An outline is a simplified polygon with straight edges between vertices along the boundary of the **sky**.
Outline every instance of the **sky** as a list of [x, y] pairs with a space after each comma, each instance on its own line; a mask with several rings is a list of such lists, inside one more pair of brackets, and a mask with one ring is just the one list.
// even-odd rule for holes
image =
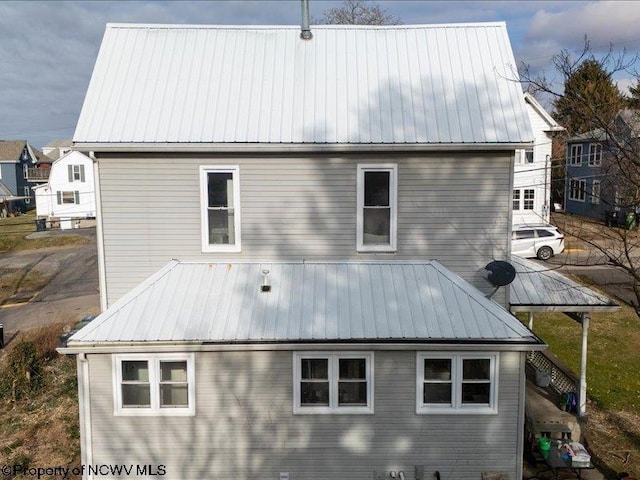
[[[230, 0], [202, 1], [0, 1], [0, 140], [25, 139], [39, 149], [54, 139], [72, 138], [106, 24], [110, 22], [131, 23], [286, 25], [299, 25], [301, 15], [300, 0], [234, 1]], [[444, 1], [394, 0], [375, 2], [406, 24], [424, 24], [499, 21], [506, 22], [517, 63], [530, 65], [533, 71], [561, 84], [561, 78], [553, 69], [552, 56], [564, 49], [577, 56], [583, 49], [586, 34], [594, 53], [605, 53], [612, 46], [615, 53], [625, 50], [628, 59], [640, 53], [640, 1]], [[321, 18], [324, 10], [342, 5], [340, 1], [309, 0], [312, 18]], [[630, 84], [635, 84], [634, 71], [631, 67], [615, 76], [622, 91], [626, 91]]]

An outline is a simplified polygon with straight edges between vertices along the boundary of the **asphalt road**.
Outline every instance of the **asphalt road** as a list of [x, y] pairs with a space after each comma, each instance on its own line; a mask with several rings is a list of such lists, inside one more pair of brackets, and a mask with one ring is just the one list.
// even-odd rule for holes
[[[0, 307], [0, 321], [4, 326], [6, 339], [19, 330], [54, 323], [72, 323], [82, 318], [99, 312], [98, 276], [97, 257], [95, 238], [95, 228], [73, 230], [73, 234], [89, 236], [91, 242], [87, 245], [49, 248], [20, 252], [12, 252], [0, 254], [0, 267], [13, 268], [35, 268], [53, 275], [49, 283], [28, 303], [11, 304]], [[50, 231], [52, 232], [38, 232], [37, 235], [51, 235], [68, 234], [72, 232]]]

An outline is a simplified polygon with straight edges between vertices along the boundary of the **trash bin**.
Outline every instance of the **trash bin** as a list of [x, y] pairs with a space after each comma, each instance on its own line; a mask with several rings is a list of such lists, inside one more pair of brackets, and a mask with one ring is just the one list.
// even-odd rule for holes
[[607, 211], [605, 217], [605, 222], [606, 226], [611, 227], [617, 227], [618, 225], [617, 211]]
[[625, 225], [626, 229], [630, 230], [635, 228], [636, 222], [635, 213], [631, 212], [628, 212], [625, 216]]
[[42, 219], [37, 219], [35, 220], [36, 226], [36, 231], [42, 231], [46, 230], [46, 219], [44, 218]]

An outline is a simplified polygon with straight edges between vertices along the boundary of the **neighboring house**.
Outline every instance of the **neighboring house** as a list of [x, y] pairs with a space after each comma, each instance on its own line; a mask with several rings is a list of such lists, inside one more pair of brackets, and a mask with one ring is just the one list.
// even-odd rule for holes
[[44, 154], [52, 160], [56, 160], [68, 153], [72, 151], [72, 147], [73, 143], [72, 139], [58, 139], [50, 142], [42, 148]]
[[100, 284], [103, 313], [69, 340], [64, 352], [78, 354], [82, 464], [144, 465], [146, 477], [161, 469], [167, 479], [235, 478], [350, 479], [390, 478], [392, 472], [404, 472], [407, 479], [428, 479], [438, 470], [443, 478], [478, 479], [483, 471], [501, 471], [516, 480], [522, 473], [526, 353], [546, 346], [506, 310], [508, 292], [487, 282], [485, 266], [494, 259], [509, 259], [514, 151], [530, 147], [533, 136], [519, 84], [511, 80], [515, 63], [504, 23], [478, 24], [368, 27], [338, 26], [314, 27], [309, 41], [294, 27], [108, 25], [74, 136], [74, 149], [93, 151], [95, 155]]
[[0, 144], [0, 179], [13, 196], [9, 206], [11, 210], [25, 211], [35, 207], [35, 199], [32, 187], [47, 181], [51, 162], [48, 157], [24, 140], [2, 140]]
[[551, 163], [552, 141], [554, 134], [564, 130], [546, 111], [532, 95], [525, 93], [527, 112], [533, 129], [534, 143], [532, 147], [516, 151], [515, 159], [513, 201], [513, 226], [548, 224], [550, 218], [551, 178]]
[[[620, 148], [631, 150], [632, 163], [637, 155], [639, 145], [637, 140], [640, 135], [640, 114], [632, 110], [621, 110], [607, 133], [602, 129], [597, 129], [569, 138], [567, 142], [565, 197], [566, 212], [604, 222], [612, 222], [622, 225], [626, 214], [630, 212], [635, 213], [638, 196], [636, 180], [626, 181], [628, 172], [621, 173], [620, 168], [625, 160], [615, 160], [620, 157]], [[616, 135], [615, 141], [611, 139], [609, 135]]]
[[46, 217], [50, 219], [60, 221], [61, 228], [70, 228], [73, 220], [95, 217], [95, 189], [92, 160], [84, 154], [74, 151], [66, 154], [53, 162], [49, 179], [47, 183], [34, 188], [36, 199], [36, 213], [38, 217]]

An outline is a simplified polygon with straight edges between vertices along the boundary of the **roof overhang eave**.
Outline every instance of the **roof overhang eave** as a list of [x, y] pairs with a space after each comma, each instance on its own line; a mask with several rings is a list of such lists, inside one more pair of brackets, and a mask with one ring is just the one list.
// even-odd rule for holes
[[534, 142], [528, 142], [470, 143], [426, 143], [404, 144], [382, 143], [361, 144], [351, 143], [302, 143], [174, 143], [113, 143], [91, 142], [74, 142], [73, 149], [79, 151], [110, 152], [166, 152], [171, 153], [198, 152], [243, 153], [266, 152], [296, 152], [307, 153], [330, 152], [386, 152], [390, 151], [401, 152], [431, 151], [435, 152], [448, 151], [510, 151], [530, 147]]
[[519, 312], [575, 312], [596, 313], [615, 312], [619, 311], [621, 307], [618, 305], [544, 305], [536, 304], [538, 305], [515, 305], [511, 304], [509, 310], [514, 313]]

